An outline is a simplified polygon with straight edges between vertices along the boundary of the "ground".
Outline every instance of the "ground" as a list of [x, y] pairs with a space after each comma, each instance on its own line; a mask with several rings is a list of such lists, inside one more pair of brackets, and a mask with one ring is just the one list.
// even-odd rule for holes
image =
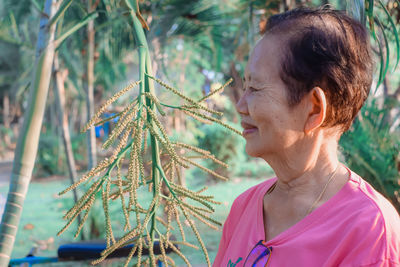
[[[59, 177], [50, 179], [36, 179], [30, 184], [13, 251], [12, 258], [20, 258], [26, 256], [33, 246], [39, 248], [38, 256], [43, 256], [52, 257], [56, 256], [58, 246], [67, 242], [73, 242], [73, 231], [67, 231], [59, 237], [55, 234], [61, 229], [65, 222], [62, 220], [62, 216], [71, 204], [71, 197], [67, 196], [62, 198], [56, 194], [66, 188], [69, 184], [69, 179]], [[262, 179], [238, 178], [233, 178], [228, 182], [223, 182], [215, 184], [209, 186], [208, 194], [214, 195], [217, 201], [221, 201], [222, 205], [216, 207], [214, 218], [222, 222], [224, 221], [230, 209], [230, 206], [236, 196], [251, 186], [256, 184], [262, 181]], [[210, 255], [211, 262], [215, 257], [221, 235], [221, 231], [215, 231], [197, 222], [199, 229]], [[5, 198], [8, 191], [8, 182], [11, 176], [12, 162], [0, 162], [0, 201], [5, 202]], [[182, 252], [188, 257], [194, 267], [206, 266], [204, 258], [201, 252], [190, 248], [182, 248]], [[34, 266], [52, 267], [71, 266], [90, 266], [89, 262], [61, 262], [50, 264], [39, 264]], [[196, 244], [195, 238], [188, 226], [185, 230], [188, 241]], [[123, 260], [106, 262], [99, 266], [122, 266]], [[179, 266], [185, 266], [182, 260], [173, 257]], [[120, 219], [115, 218], [114, 222], [118, 224]], [[101, 211], [98, 219], [102, 222]]]

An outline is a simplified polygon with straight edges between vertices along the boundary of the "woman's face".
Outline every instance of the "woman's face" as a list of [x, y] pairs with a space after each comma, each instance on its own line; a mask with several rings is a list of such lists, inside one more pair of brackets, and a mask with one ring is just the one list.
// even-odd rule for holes
[[294, 107], [289, 108], [286, 96], [286, 87], [279, 75], [281, 57], [285, 52], [282, 46], [282, 41], [276, 36], [267, 34], [258, 42], [251, 55], [245, 71], [245, 83], [244, 93], [236, 105], [237, 111], [241, 114], [242, 120], [242, 125], [244, 129], [243, 135], [246, 140], [246, 151], [250, 156], [259, 157], [266, 159], [272, 157], [283, 156], [291, 150], [296, 150], [296, 146], [301, 145], [300, 141], [304, 136], [304, 128], [307, 112], [302, 102]]

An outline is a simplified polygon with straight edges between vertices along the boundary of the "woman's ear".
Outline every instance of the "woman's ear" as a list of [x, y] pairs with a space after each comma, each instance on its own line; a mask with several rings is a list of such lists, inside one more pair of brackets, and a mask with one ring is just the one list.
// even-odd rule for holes
[[304, 126], [304, 131], [306, 135], [321, 126], [325, 120], [326, 116], [326, 111], [327, 107], [326, 96], [323, 90], [319, 87], [315, 87], [307, 94], [307, 104], [309, 107], [308, 109], [309, 111], [306, 122]]

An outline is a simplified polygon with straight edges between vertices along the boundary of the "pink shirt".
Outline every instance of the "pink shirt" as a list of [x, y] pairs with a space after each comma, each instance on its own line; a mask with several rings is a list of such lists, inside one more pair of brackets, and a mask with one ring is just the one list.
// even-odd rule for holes
[[[349, 182], [334, 196], [299, 222], [266, 243], [266, 245], [272, 247], [271, 256], [267, 267], [280, 266], [300, 267], [343, 266], [384, 266], [391, 267], [400, 266], [400, 218], [394, 207], [380, 194], [356, 174], [352, 172]], [[238, 197], [234, 202], [223, 228], [223, 232], [218, 251], [213, 267], [243, 266], [247, 256], [257, 242], [265, 238], [263, 218], [263, 197], [276, 178], [266, 181], [249, 189]]]

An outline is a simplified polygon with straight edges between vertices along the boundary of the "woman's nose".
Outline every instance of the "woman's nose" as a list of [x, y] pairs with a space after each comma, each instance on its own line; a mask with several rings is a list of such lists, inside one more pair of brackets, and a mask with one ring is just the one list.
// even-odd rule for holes
[[248, 114], [248, 110], [246, 98], [246, 92], [242, 94], [235, 106], [236, 109], [239, 114]]

